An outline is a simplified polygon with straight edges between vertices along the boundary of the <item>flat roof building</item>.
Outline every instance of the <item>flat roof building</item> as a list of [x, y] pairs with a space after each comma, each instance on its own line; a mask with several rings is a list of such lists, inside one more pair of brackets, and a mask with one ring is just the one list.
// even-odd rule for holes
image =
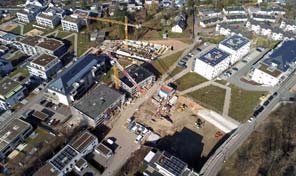
[[12, 151], [22, 142], [23, 142], [28, 135], [32, 132], [32, 126], [28, 123], [24, 121], [17, 118], [9, 122], [5, 127], [0, 130], [0, 158], [3, 159]]
[[219, 43], [218, 47], [226, 52], [231, 54], [231, 60], [230, 58], [231, 63], [230, 63], [231, 65], [235, 63], [239, 60], [246, 55], [247, 55], [250, 50], [251, 41], [247, 38], [240, 35], [235, 34], [231, 36], [230, 36], [221, 42]]
[[63, 55], [67, 50], [67, 48], [65, 44], [60, 40], [52, 38], [48, 38], [43, 36], [27, 36], [23, 37], [19, 37], [17, 40], [18, 49], [19, 49], [24, 53], [28, 55], [32, 55], [43, 54], [43, 53], [52, 55], [59, 56]]
[[165, 151], [162, 152], [158, 150], [153, 149], [145, 156], [144, 161], [148, 166], [144, 172], [142, 173], [146, 176], [191, 176], [198, 175], [193, 170], [189, 169], [187, 163], [184, 162], [178, 158]]
[[[142, 66], [134, 64], [127, 67], [126, 70], [129, 74], [139, 86], [140, 87], [144, 89], [145, 88], [150, 86], [154, 83], [155, 79], [155, 75], [154, 75], [149, 71], [143, 67]], [[121, 74], [119, 77], [120, 87], [124, 89], [126, 91], [131, 95], [135, 95], [138, 93], [139, 93], [136, 86], [125, 76]]]
[[41, 12], [43, 9], [42, 7], [34, 5], [29, 5], [31, 4], [27, 5], [26, 4], [25, 8], [19, 11], [18, 11], [16, 15], [17, 15], [18, 21], [26, 23], [30, 23], [36, 20], [36, 18], [37, 14]]
[[96, 145], [98, 145], [98, 141], [96, 137], [87, 131], [85, 131], [78, 135], [78, 136], [72, 143], [68, 144], [63, 148], [55, 155], [50, 159], [48, 160], [46, 164], [37, 171], [34, 175], [35, 176], [63, 176], [70, 172], [75, 168], [79, 170], [81, 170], [86, 167], [87, 167], [87, 163], [84, 162], [86, 162], [83, 158], [85, 155], [93, 151]]
[[101, 77], [103, 73], [107, 71], [110, 67], [110, 60], [108, 56], [102, 55], [88, 54], [79, 58], [79, 60], [74, 63], [66, 69], [53, 81], [48, 85], [49, 98], [51, 97], [52, 101], [56, 103], [61, 103], [66, 105], [70, 105], [76, 100], [80, 99], [83, 95], [94, 83], [97, 80]]
[[65, 11], [62, 9], [54, 7], [50, 7], [43, 12], [39, 13], [36, 17], [37, 24], [42, 26], [44, 27], [48, 27], [53, 29], [54, 28], [60, 23], [62, 18], [65, 14]]
[[214, 48], [204, 53], [196, 58], [195, 58], [193, 66], [193, 71], [195, 71], [197, 73], [210, 80], [214, 78], [224, 71], [224, 70], [228, 68], [231, 60], [231, 54], [228, 53], [218, 48]]
[[97, 137], [90, 133], [91, 132], [86, 131], [78, 135], [78, 136], [70, 145], [83, 156], [84, 156], [90, 153], [94, 150], [95, 146], [99, 145], [98, 144], [98, 141]]
[[11, 79], [11, 78], [6, 77], [2, 79], [0, 83], [0, 107], [2, 110], [6, 110], [10, 108], [16, 104], [22, 99], [24, 98], [24, 92], [23, 92], [25, 88], [18, 82]]
[[69, 16], [65, 16], [62, 20], [62, 27], [64, 31], [68, 31], [79, 32], [83, 27], [87, 25], [87, 19], [81, 18], [84, 16], [86, 17], [90, 15], [90, 11], [88, 11], [80, 9], [76, 9], [73, 13], [73, 14]]
[[43, 54], [39, 55], [33, 56], [32, 55], [33, 59], [27, 66], [29, 72], [31, 76], [33, 76], [42, 80], [48, 81], [51, 77], [53, 75], [57, 73], [62, 66], [61, 62], [59, 58], [55, 56], [47, 54]]
[[92, 126], [96, 126], [101, 123], [105, 120], [109, 119], [112, 114], [113, 110], [120, 109], [123, 104], [125, 100], [125, 96], [114, 90], [105, 85], [101, 84], [95, 88], [88, 94], [86, 95], [77, 102], [73, 107], [74, 114], [78, 114], [76, 115], [84, 119], [86, 118]]
[[261, 84], [269, 86], [274, 86], [281, 83], [282, 82], [295, 70], [296, 62], [296, 54], [295, 50], [296, 46], [296, 40], [287, 40], [289, 41], [284, 41], [273, 50], [269, 53], [263, 57], [259, 63], [255, 65], [255, 67], [254, 71], [252, 75], [252, 80]]

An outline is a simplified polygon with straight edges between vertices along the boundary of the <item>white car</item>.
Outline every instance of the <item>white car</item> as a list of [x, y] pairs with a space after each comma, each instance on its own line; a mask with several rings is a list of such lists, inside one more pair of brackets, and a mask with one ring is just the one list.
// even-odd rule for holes
[[114, 143], [114, 141], [113, 140], [108, 138], [106, 141], [108, 144], [113, 145]]
[[136, 141], [134, 142], [139, 144], [143, 138], [143, 136], [142, 135], [138, 135], [135, 140]]
[[248, 119], [248, 122], [251, 123], [254, 119], [254, 117], [252, 117]]

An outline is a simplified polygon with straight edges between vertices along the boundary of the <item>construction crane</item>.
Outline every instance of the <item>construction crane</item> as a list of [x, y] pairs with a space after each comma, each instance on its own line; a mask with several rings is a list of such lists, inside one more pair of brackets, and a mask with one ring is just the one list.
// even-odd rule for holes
[[108, 53], [107, 55], [114, 61], [116, 65], [113, 66], [114, 76], [114, 78], [115, 88], [118, 89], [120, 88], [120, 85], [118, 73], [118, 69], [122, 72], [124, 76], [128, 78], [128, 79], [136, 88], [140, 93], [144, 94], [145, 92], [138, 84], [129, 74], [124, 68], [118, 61], [116, 57], [114, 57], [110, 54]]
[[141, 25], [137, 25], [128, 23], [128, 18], [129, 17], [125, 16], [124, 22], [116, 20], [109, 19], [96, 17], [88, 16], [78, 15], [79, 18], [82, 18], [87, 19], [100, 21], [110, 23], [116, 24], [123, 25], [125, 26], [124, 31], [125, 29], [125, 46], [127, 50], [128, 48], [128, 27], [133, 27], [137, 29], [141, 27]]
[[79, 18], [82, 18], [92, 20], [100, 21], [110, 23], [116, 24], [123, 25], [125, 26], [124, 31], [125, 29], [125, 48], [128, 49], [128, 27], [133, 27], [137, 29], [141, 28], [142, 27], [143, 27], [154, 30], [160, 30], [157, 28], [152, 27], [139, 24], [140, 25], [135, 24], [132, 24], [128, 23], [128, 18], [126, 15], [124, 21], [125, 22], [121, 21], [115, 20], [103, 18], [97, 17], [88, 16], [78, 15]]

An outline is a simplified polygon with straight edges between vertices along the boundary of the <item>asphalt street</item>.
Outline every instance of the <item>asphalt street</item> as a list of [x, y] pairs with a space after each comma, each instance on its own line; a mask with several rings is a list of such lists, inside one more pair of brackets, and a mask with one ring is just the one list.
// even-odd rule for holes
[[292, 87], [296, 84], [296, 74], [291, 74], [294, 76], [289, 77], [287, 80], [282, 83], [281, 87], [277, 90], [278, 94], [271, 102], [257, 117], [257, 118], [250, 123], [249, 122], [242, 124], [216, 151], [209, 159], [201, 170], [200, 173], [201, 176], [213, 176], [217, 175], [219, 171], [222, 167], [224, 163], [227, 164], [226, 160], [236, 151], [251, 134], [255, 129], [272, 111], [280, 102], [282, 96], [287, 94]]

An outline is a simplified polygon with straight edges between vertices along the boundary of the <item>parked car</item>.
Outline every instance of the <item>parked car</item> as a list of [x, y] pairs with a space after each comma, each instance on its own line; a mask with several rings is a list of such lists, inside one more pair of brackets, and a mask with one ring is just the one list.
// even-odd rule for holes
[[248, 120], [249, 124], [250, 123], [254, 120], [254, 117], [250, 117]]
[[50, 125], [51, 126], [55, 119], [50, 119], [48, 123], [48, 125]]
[[277, 96], [278, 94], [278, 92], [274, 92], [273, 95], [273, 96]]
[[127, 122], [130, 123], [133, 121], [134, 121], [135, 117], [133, 116], [129, 117], [127, 120]]
[[138, 135], [135, 140], [135, 143], [140, 143], [143, 138], [143, 136], [142, 135]]
[[264, 106], [268, 106], [270, 102], [271, 101], [266, 100], [263, 104]]
[[197, 51], [201, 52], [202, 50], [200, 48], [196, 48]]

